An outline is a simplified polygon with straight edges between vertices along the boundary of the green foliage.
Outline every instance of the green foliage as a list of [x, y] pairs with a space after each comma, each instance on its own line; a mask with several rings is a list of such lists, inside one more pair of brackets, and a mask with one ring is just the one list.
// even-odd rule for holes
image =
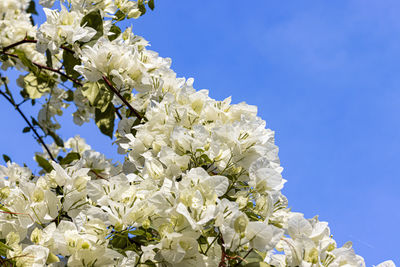
[[73, 70], [76, 65], [80, 65], [81, 63], [80, 59], [75, 57], [73, 54], [68, 51], [64, 50], [63, 53], [63, 63], [65, 70], [66, 74], [71, 77], [75, 79], [79, 77], [80, 75], [77, 71]]
[[[32, 99], [36, 99], [42, 97], [43, 94], [49, 92], [50, 90], [48, 84], [43, 82], [36, 77], [33, 73], [28, 73], [24, 78], [24, 90], [27, 94], [27, 97]], [[26, 98], [25, 95], [24, 98]]]
[[106, 106], [106, 110], [97, 108], [95, 110], [95, 120], [96, 124], [102, 133], [110, 137], [111, 139], [113, 136], [114, 128], [115, 112], [115, 108], [112, 103], [110, 103]]
[[6, 253], [8, 249], [9, 250], [13, 251], [14, 250], [10, 247], [6, 245], [4, 240], [0, 240], [0, 256], [6, 257]]
[[108, 39], [111, 41], [115, 40], [121, 33], [121, 29], [117, 26], [116, 25], [112, 25], [110, 31], [111, 32], [115, 34], [113, 35], [108, 36]]
[[97, 31], [97, 32], [87, 44], [86, 42], [86, 44], [91, 46], [95, 44], [98, 39], [102, 36], [103, 36], [103, 19], [99, 10], [96, 10], [89, 13], [83, 17], [81, 22], [81, 26], [85, 26], [90, 27]]
[[28, 12], [26, 13], [32, 13], [30, 14], [38, 15], [37, 10], [36, 12], [36, 8], [35, 1], [34, 0], [30, 0], [28, 7], [26, 11]]
[[31, 129], [30, 127], [24, 127], [22, 132], [25, 133], [29, 132]]
[[60, 160], [60, 164], [62, 165], [66, 165], [69, 164], [75, 160], [79, 160], [81, 158], [79, 153], [75, 152], [71, 152], [69, 153], [65, 156], [65, 157]]
[[12, 162], [11, 158], [7, 155], [5, 154], [2, 155], [4, 161], [7, 163], [8, 162]]
[[82, 88], [82, 93], [89, 101], [90, 105], [96, 108], [101, 110], [101, 112], [105, 112], [112, 100], [113, 96], [113, 93], [109, 90], [107, 88], [104, 82], [102, 81], [98, 81], [100, 82], [91, 82], [85, 83], [83, 87]]
[[54, 132], [48, 129], [47, 128], [48, 134], [49, 135], [53, 138], [54, 142], [58, 145], [56, 146], [63, 147], [64, 147], [64, 143], [62, 139]]
[[154, 10], [155, 6], [154, 4], [154, 0], [149, 0], [148, 3], [149, 8], [152, 10]]
[[46, 58], [46, 65], [51, 68], [53, 67], [52, 60], [52, 55], [49, 49], [48, 48], [45, 52]]
[[49, 162], [49, 161], [42, 157], [38, 155], [36, 155], [35, 158], [36, 161], [40, 167], [48, 173], [50, 173], [53, 169], [52, 165]]

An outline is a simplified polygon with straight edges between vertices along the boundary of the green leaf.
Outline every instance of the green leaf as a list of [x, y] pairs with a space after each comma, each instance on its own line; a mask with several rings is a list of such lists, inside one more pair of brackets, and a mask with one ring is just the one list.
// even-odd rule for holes
[[13, 251], [13, 249], [4, 243], [2, 242], [4, 241], [0, 241], [0, 256], [6, 257], [8, 255], [6, 254], [7, 250], [9, 250]]
[[253, 250], [249, 253], [245, 251], [239, 253], [239, 256], [243, 257], [241, 258], [245, 257], [241, 264], [241, 266], [252, 267], [262, 267], [269, 266], [264, 264], [267, 264], [263, 262], [263, 257], [262, 257], [254, 250]]
[[75, 152], [71, 152], [67, 154], [64, 158], [60, 160], [60, 164], [63, 165], [69, 164], [75, 160], [79, 160], [81, 158], [79, 153]]
[[32, 99], [36, 99], [42, 97], [43, 94], [50, 91], [49, 84], [47, 83], [43, 83], [41, 79], [40, 81], [33, 73], [29, 73], [23, 78], [25, 90], [28, 95], [28, 97]]
[[9, 59], [8, 55], [2, 54], [1, 53], [0, 59], [3, 61], [7, 61]]
[[120, 10], [118, 10], [115, 15], [115, 16], [118, 22], [119, 21], [124, 20], [126, 16], [126, 14]]
[[17, 55], [20, 60], [29, 70], [35, 74], [38, 74], [39, 72], [39, 68], [34, 65], [33, 64], [26, 56], [24, 52], [20, 50], [17, 50], [13, 53]]
[[36, 1], [32, 0], [29, 3], [28, 8], [26, 10], [27, 13], [29, 13], [33, 14], [38, 15], [37, 10], [36, 12], [35, 2]]
[[62, 139], [54, 132], [50, 130], [48, 130], [48, 135], [50, 135], [53, 139], [57, 146], [62, 147], [64, 147], [64, 143]]
[[110, 29], [110, 32], [114, 33], [113, 35], [109, 35], [108, 38], [111, 41], [115, 40], [121, 33], [121, 29], [117, 26], [116, 25], [112, 25]]
[[96, 10], [89, 13], [82, 18], [81, 24], [82, 28], [83, 26], [90, 27], [97, 31], [97, 32], [87, 44], [89, 45], [93, 45], [102, 35], [103, 37], [103, 19], [99, 10]]
[[8, 162], [12, 162], [11, 158], [7, 155], [5, 154], [2, 155], [2, 156], [5, 162], [7, 163]]
[[135, 229], [137, 230], [129, 231], [129, 235], [130, 234], [137, 236], [143, 236], [145, 233], [145, 231], [140, 229]]
[[74, 97], [74, 92], [72, 90], [68, 90], [67, 93], [68, 95], [66, 99], [65, 100], [69, 102], [73, 101]]
[[142, 1], [138, 1], [138, 8], [141, 13], [141, 16], [145, 14], [146, 12], [146, 8]]
[[96, 108], [95, 111], [95, 120], [96, 124], [102, 133], [110, 137], [111, 138], [113, 137], [114, 127], [115, 113], [115, 109], [112, 103], [109, 103], [107, 107], [104, 111], [104, 112], [100, 109]]
[[84, 84], [82, 88], [82, 94], [88, 99], [90, 104], [93, 106], [95, 106], [96, 99], [98, 96], [100, 92], [100, 88], [98, 83], [96, 82], [88, 82]]
[[253, 263], [249, 263], [241, 266], [248, 267], [267, 267], [271, 266], [264, 262], [251, 262]]
[[32, 124], [36, 126], [39, 126], [40, 127], [39, 123], [37, 121], [34, 117], [31, 116]]
[[107, 88], [103, 81], [98, 81], [100, 82], [89, 82], [85, 84], [84, 85], [82, 89], [82, 94], [86, 97], [88, 98], [89, 102], [92, 106], [101, 110], [101, 112], [105, 112], [112, 100], [113, 96], [113, 93], [109, 90]]
[[154, 4], [154, 0], [149, 0], [148, 5], [151, 10], [154, 10], [155, 6]]
[[2, 204], [0, 202], [0, 210], [5, 211], [3, 212], [10, 213], [11, 215], [12, 211], [10, 210]]
[[28, 132], [32, 129], [30, 127], [26, 127], [22, 129], [24, 130], [21, 132], [26, 133]]
[[35, 159], [40, 167], [44, 168], [42, 169], [44, 170], [48, 173], [50, 173], [53, 169], [52, 165], [44, 158], [38, 155], [37, 156], [36, 154]]
[[111, 241], [111, 246], [112, 244], [113, 248], [117, 248], [124, 249], [126, 247], [127, 243], [127, 237], [125, 236], [114, 236], [112, 240]]
[[48, 67], [53, 68], [52, 60], [52, 56], [50, 51], [48, 48], [45, 52], [46, 58], [46, 63]]
[[80, 59], [75, 57], [73, 54], [65, 50], [63, 52], [63, 64], [65, 68], [66, 74], [71, 77], [75, 79], [79, 77], [80, 75], [77, 71], [73, 70], [76, 65], [80, 65], [81, 63]]
[[10, 99], [14, 100], [13, 96], [10, 90], [9, 91], [8, 83], [7, 85], [8, 79], [5, 77], [1, 77], [1, 79], [3, 83], [5, 88], [5, 92], [10, 98]]

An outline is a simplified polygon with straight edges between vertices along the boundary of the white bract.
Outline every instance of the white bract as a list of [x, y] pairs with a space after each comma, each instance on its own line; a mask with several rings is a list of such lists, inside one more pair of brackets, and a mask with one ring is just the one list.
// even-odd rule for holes
[[[170, 68], [171, 60], [147, 49], [148, 42], [132, 33], [131, 28], [121, 32], [116, 22], [125, 18], [137, 18], [144, 13], [146, 4], [152, 9], [155, 1], [102, 0], [80, 1], [61, 1], [61, 10], [52, 10], [55, 0], [39, 1], [45, 7], [46, 20], [40, 27], [32, 26], [27, 10], [29, 1], [7, 0], [0, 2], [0, 46], [3, 50], [2, 69], [15, 66], [29, 73], [19, 79], [25, 98], [45, 100], [33, 125], [55, 140], [54, 144], [47, 146], [43, 143], [44, 153], [37, 153], [35, 158], [43, 170], [38, 174], [32, 173], [29, 169], [10, 162], [0, 168], [0, 241], [1, 263], [6, 262], [20, 266], [244, 266], [253, 262], [265, 264], [260, 266], [365, 266], [363, 258], [355, 254], [350, 242], [341, 247], [333, 240], [327, 222], [320, 222], [317, 217], [305, 219], [303, 214], [290, 211], [286, 197], [281, 192], [284, 185], [277, 147], [274, 142], [274, 133], [257, 114], [257, 108], [244, 103], [232, 104], [230, 98], [220, 101], [212, 99], [206, 90], [195, 91], [192, 79], [178, 78]], [[94, 150], [78, 135], [64, 142], [54, 133], [60, 126], [56, 119], [69, 105], [75, 105], [74, 122], [79, 125], [93, 118], [102, 132], [113, 138], [118, 147], [118, 153], [125, 155], [123, 163], [115, 162]], [[393, 262], [386, 261], [377, 267], [395, 266]], [[114, 120], [119, 116], [117, 129], [114, 133]], [[6, 86], [6, 80], [1, 79], [1, 85]]]

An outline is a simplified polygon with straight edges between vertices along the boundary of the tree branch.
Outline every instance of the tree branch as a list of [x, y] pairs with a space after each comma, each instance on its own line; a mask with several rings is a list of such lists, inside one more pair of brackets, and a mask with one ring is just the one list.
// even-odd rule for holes
[[[45, 69], [51, 71], [60, 75], [71, 81], [76, 84], [80, 86], [84, 85], [78, 80], [73, 78], [62, 72], [58, 69], [56, 69], [49, 67], [46, 66], [35, 62], [32, 62], [32, 64], [41, 69]], [[9, 53], [2, 51], [0, 53], [14, 58], [18, 58], [18, 56], [14, 54]]]
[[33, 131], [37, 138], [39, 142], [43, 145], [49, 156], [53, 161], [56, 161], [49, 149], [41, 137], [22, 111], [16, 103], [2, 91], [0, 89], [0, 94], [5, 98], [6, 98], [11, 105], [15, 108], [25, 121], [28, 125], [31, 130]]
[[[5, 47], [1, 50], [4, 52], [17, 46], [26, 43], [37, 43], [37, 40], [32, 39], [28, 39], [26, 38], [22, 40]], [[60, 48], [69, 52], [70, 53], [74, 54], [75, 52], [71, 49], [67, 47], [62, 45]]]
[[130, 111], [134, 113], [136, 117], [140, 120], [142, 120], [143, 117], [139, 114], [139, 112], [128, 103], [126, 99], [124, 99], [122, 95], [119, 92], [111, 83], [106, 76], [103, 75], [102, 77], [105, 82], [111, 91], [115, 93], [129, 109]]

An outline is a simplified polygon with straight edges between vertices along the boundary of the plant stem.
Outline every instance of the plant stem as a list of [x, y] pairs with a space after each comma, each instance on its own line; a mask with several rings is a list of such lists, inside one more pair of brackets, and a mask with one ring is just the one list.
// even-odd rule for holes
[[[22, 40], [5, 47], [1, 50], [4, 52], [17, 46], [26, 43], [37, 43], [37, 40], [31, 40], [26, 38]], [[61, 47], [62, 49], [67, 51], [73, 54], [76, 53], [73, 50], [67, 47], [62, 45]]]
[[11, 105], [15, 108], [25, 121], [28, 125], [29, 127], [34, 133], [38, 140], [44, 147], [50, 158], [54, 161], [56, 161], [51, 153], [49, 149], [41, 137], [31, 123], [24, 114], [16, 103], [2, 91], [0, 89], [0, 94], [5, 98], [6, 98]]
[[105, 82], [111, 91], [115, 93], [129, 109], [130, 111], [134, 113], [136, 117], [140, 120], [142, 120], [142, 116], [140, 115], [138, 111], [129, 104], [126, 99], [124, 99], [122, 95], [119, 92], [111, 83], [106, 76], [103, 75], [102, 77]]
[[251, 248], [246, 254], [243, 258], [241, 258], [239, 262], [236, 264], [239, 265], [253, 250], [253, 248]]
[[[78, 80], [73, 78], [62, 72], [58, 69], [56, 69], [42, 65], [38, 63], [34, 62], [32, 62], [32, 64], [38, 67], [38, 68], [48, 70], [58, 74], [70, 80], [74, 83], [80, 86], [84, 85]], [[18, 56], [14, 54], [9, 53], [2, 51], [0, 53], [11, 57], [18, 58]]]

